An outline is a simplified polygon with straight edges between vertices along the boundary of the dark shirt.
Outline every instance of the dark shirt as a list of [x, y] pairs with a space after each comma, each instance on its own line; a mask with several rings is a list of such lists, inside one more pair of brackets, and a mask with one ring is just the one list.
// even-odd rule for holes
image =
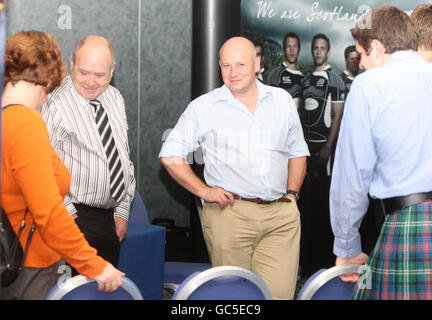
[[303, 73], [299, 70], [294, 70], [288, 69], [284, 63], [278, 67], [272, 70], [268, 76], [267, 80], [267, 84], [275, 87], [279, 87], [285, 89], [292, 97], [296, 103], [298, 109], [303, 98], [302, 89], [302, 84], [304, 77]]
[[344, 102], [346, 93], [345, 84], [341, 77], [328, 65], [324, 71], [315, 71], [307, 75], [304, 80], [303, 89], [304, 104], [299, 112], [301, 116], [305, 139], [309, 146], [311, 154], [317, 151], [321, 148], [322, 144], [326, 142], [330, 130], [332, 119], [331, 115], [332, 111], [332, 103], [339, 102]]

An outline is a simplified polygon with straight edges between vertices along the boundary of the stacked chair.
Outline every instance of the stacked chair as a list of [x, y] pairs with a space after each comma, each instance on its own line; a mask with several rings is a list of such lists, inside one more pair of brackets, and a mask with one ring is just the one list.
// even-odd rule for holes
[[172, 298], [174, 300], [271, 300], [272, 298], [270, 293], [264, 282], [260, 276], [254, 272], [239, 267], [231, 266], [221, 266], [212, 268], [199, 272], [195, 272], [182, 281], [182, 282], [176, 290]]
[[342, 281], [339, 277], [342, 275], [352, 273], [357, 273], [361, 270], [362, 266], [353, 264], [348, 265], [341, 265], [333, 267], [329, 269], [321, 269], [316, 272], [310, 277], [308, 279], [302, 287], [297, 297], [297, 300], [349, 300], [354, 289], [355, 283], [347, 282]]

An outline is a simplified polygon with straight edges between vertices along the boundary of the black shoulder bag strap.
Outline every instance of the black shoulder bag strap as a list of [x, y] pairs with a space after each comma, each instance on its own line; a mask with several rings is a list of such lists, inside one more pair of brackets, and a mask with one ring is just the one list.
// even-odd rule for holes
[[[16, 240], [13, 244], [12, 250], [10, 252], [11, 256], [13, 256], [17, 249], [17, 248], [20, 244], [19, 245], [19, 240], [21, 236], [21, 234], [25, 226], [25, 219], [28, 212], [28, 208], [27, 207], [22, 221], [19, 229], [16, 236]], [[20, 269], [22, 269], [24, 264], [25, 259], [28, 252], [28, 251], [32, 237], [35, 230], [35, 223], [33, 223], [28, 235], [25, 247], [21, 261]], [[18, 105], [20, 104], [9, 104], [3, 107], [2, 106], [1, 111], [11, 106]]]
[[[25, 249], [24, 249], [21, 261], [20, 269], [22, 269], [24, 264], [25, 259], [28, 251], [33, 234], [35, 230], [35, 225], [34, 222], [29, 232], [26, 243]], [[25, 226], [25, 219], [28, 212], [28, 208], [27, 207], [22, 221], [19, 229], [16, 236], [16, 240], [13, 245], [11, 252], [11, 256], [17, 249], [18, 244], [19, 246], [19, 240], [21, 236], [21, 234]]]

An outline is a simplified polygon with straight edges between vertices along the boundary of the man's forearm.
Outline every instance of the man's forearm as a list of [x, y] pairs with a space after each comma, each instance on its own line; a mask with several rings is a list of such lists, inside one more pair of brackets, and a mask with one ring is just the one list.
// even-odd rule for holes
[[307, 163], [306, 159], [308, 158], [304, 157], [300, 157], [298, 158], [294, 158], [289, 160], [288, 165], [288, 173], [287, 186], [287, 190], [291, 190], [299, 192], [302, 186], [306, 172]]
[[194, 173], [189, 164], [183, 158], [177, 157], [163, 157], [159, 159], [170, 175], [182, 186], [189, 191], [203, 200], [209, 202], [214, 202], [218, 203], [221, 209], [224, 209], [228, 204], [232, 206], [234, 203], [234, 197], [232, 193], [220, 187], [209, 187]]
[[195, 195], [201, 198], [203, 193], [206, 188], [208, 188], [206, 184], [195, 174], [190, 166], [186, 161], [186, 160], [180, 157], [163, 157], [159, 159], [163, 165], [166, 169], [172, 178], [178, 182], [182, 186], [189, 191]]

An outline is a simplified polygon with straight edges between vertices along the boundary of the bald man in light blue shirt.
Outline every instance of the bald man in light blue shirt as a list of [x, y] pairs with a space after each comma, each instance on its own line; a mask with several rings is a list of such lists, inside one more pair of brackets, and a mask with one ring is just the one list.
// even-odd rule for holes
[[[257, 272], [265, 281], [274, 299], [292, 299], [294, 295], [298, 265], [300, 228], [298, 208], [296, 202], [304, 177], [306, 168], [306, 158], [309, 154], [294, 101], [288, 93], [282, 89], [266, 86], [255, 79], [255, 72], [259, 70], [259, 60], [256, 56], [255, 47], [248, 39], [235, 37], [228, 40], [223, 46], [220, 53], [220, 64], [224, 85], [192, 101], [183, 114], [163, 145], [159, 156], [162, 163], [174, 179], [188, 190], [204, 200], [203, 231], [213, 266], [222, 265], [235, 265]], [[196, 176], [185, 159], [187, 154], [196, 150], [200, 145], [203, 151], [205, 183]]]

